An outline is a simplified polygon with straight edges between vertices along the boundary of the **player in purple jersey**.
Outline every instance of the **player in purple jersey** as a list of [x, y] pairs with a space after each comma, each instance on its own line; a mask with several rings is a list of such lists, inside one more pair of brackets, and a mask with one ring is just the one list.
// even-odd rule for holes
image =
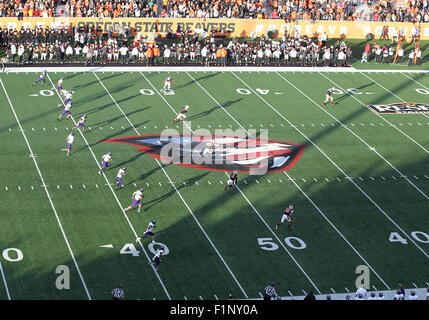
[[43, 86], [46, 80], [45, 78], [47, 74], [47, 72], [45, 69], [39, 76], [38, 80], [37, 81], [33, 83], [33, 87], [34, 86], [39, 83], [41, 83]]
[[140, 189], [134, 192], [132, 196], [133, 201], [131, 205], [123, 210], [126, 211], [133, 208], [137, 205], [138, 205], [138, 211], [139, 213], [142, 205], [142, 201], [140, 201], [144, 198], [143, 193], [144, 189], [142, 188], [140, 188]]

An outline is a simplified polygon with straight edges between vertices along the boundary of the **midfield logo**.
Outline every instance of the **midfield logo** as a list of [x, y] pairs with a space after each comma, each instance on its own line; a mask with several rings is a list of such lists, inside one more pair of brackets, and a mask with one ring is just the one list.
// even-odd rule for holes
[[169, 133], [169, 134], [146, 135], [108, 139], [104, 142], [122, 143], [136, 146], [141, 151], [154, 158], [161, 160], [165, 163], [171, 163], [183, 166], [209, 170], [225, 171], [230, 172], [236, 170], [253, 174], [263, 174], [267, 172], [284, 171], [292, 167], [297, 161], [304, 150], [305, 146], [293, 143], [268, 139], [242, 136], [226, 135]]
[[377, 113], [384, 114], [416, 114], [429, 113], [429, 104], [419, 103], [392, 103], [394, 104], [378, 105], [366, 105], [371, 109]]

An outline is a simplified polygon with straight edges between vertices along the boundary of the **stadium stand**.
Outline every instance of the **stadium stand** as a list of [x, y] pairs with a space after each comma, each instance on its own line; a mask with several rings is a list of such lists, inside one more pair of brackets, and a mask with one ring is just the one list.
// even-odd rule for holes
[[136, 17], [181, 18], [227, 18], [260, 19], [283, 19], [288, 21], [301, 20], [364, 20], [394, 22], [429, 22], [429, 15], [428, 0], [407, 0], [386, 1], [354, 0], [342, 1], [320, 0], [207, 0], [203, 1], [183, 0], [59, 0], [18, 0], [12, 1], [0, 0], [0, 17], [60, 17], [64, 16], [75, 17], [109, 17], [113, 18]]

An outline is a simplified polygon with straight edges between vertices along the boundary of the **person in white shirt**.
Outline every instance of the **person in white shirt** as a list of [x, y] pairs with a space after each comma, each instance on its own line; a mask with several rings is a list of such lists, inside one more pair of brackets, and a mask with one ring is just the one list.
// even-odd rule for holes
[[126, 63], [126, 57], [128, 52], [128, 48], [127, 48], [124, 43], [123, 45], [119, 50], [122, 60], [122, 64]]
[[419, 300], [417, 295], [413, 289], [410, 293], [409, 297], [408, 295], [408, 300]]
[[111, 151], [110, 153], [109, 151], [108, 153], [103, 155], [102, 158], [102, 168], [97, 172], [101, 175], [105, 170], [106, 169], [111, 165], [111, 161], [113, 160]]
[[404, 296], [400, 290], [397, 290], [395, 296], [394, 295], [393, 300], [404, 300]]
[[361, 287], [356, 291], [355, 296], [356, 297], [360, 296], [358, 295], [361, 294], [363, 299], [362, 300], [366, 298], [367, 292], [365, 288]]
[[152, 264], [153, 264], [156, 272], [157, 271], [158, 271], [161, 258], [164, 252], [164, 246], [161, 246], [156, 252], [153, 258], [153, 261], [149, 263]]
[[115, 190], [117, 191], [119, 186], [122, 188], [123, 188], [123, 183], [122, 178], [125, 174], [126, 176], [126, 167], [123, 167], [118, 171], [117, 176], [115, 180], [116, 184]]
[[65, 151], [67, 152], [66, 156], [69, 156], [70, 153], [72, 148], [72, 145], [74, 141], [74, 133], [72, 132], [67, 136], [66, 140], [67, 148], [65, 149], [61, 149], [61, 151]]
[[73, 48], [69, 45], [68, 45], [65, 52], [66, 56], [66, 60], [67, 62], [71, 62], [71, 57], [73, 53]]
[[368, 296], [368, 300], [377, 300], [376, 295], [376, 293], [375, 292], [371, 292], [369, 298]]

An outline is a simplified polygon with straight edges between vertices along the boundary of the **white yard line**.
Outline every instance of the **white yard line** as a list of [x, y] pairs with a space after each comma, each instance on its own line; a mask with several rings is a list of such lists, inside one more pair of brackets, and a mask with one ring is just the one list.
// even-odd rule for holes
[[[400, 73], [404, 76], [411, 80], [425, 89], [429, 91], [429, 88], [425, 86], [419, 82], [405, 74], [406, 73]], [[429, 115], [425, 114], [423, 114], [424, 117], [429, 118]]]
[[1, 273], [5, 288], [8, 300], [11, 300], [11, 298], [8, 286], [4, 272], [1, 262], [0, 263], [0, 273]]
[[[269, 226], [265, 220], [259, 212], [253, 205], [237, 185], [237, 188], [243, 197], [267, 228], [271, 232], [281, 245], [282, 247], [291, 258], [304, 275], [317, 291], [320, 293], [320, 291], [318, 288], [302, 267], [291, 253], [286, 247], [283, 243]], [[225, 108], [201, 85], [187, 72], [188, 76], [212, 99], [235, 123], [249, 135], [251, 135], [231, 114], [225, 110]], [[226, 172], [224, 173], [228, 176]]]
[[[102, 174], [116, 201], [120, 208], [123, 215], [127, 221], [135, 238], [139, 237], [125, 212], [123, 207], [120, 202], [116, 194], [108, 180], [104, 172]], [[89, 150], [93, 158], [96, 163], [99, 170], [101, 170], [101, 167], [91, 147], [82, 132], [78, 129], [81, 136]], [[152, 264], [151, 266], [153, 270], [165, 293], [169, 300], [172, 300], [163, 282], [158, 273]], [[140, 240], [138, 241], [148, 261], [150, 262], [152, 261]], [[63, 105], [63, 100], [60, 95], [53, 83], [48, 73], [48, 78], [55, 90]], [[75, 120], [72, 115], [72, 122], [76, 125]]]
[[321, 149], [309, 138], [301, 131], [299, 130], [297, 126], [292, 126], [292, 123], [285, 117], [275, 108], [262, 97], [245, 82], [239, 77], [235, 73], [231, 73], [255, 94], [268, 106], [277, 114], [284, 120], [287, 122], [296, 130], [307, 140], [329, 160], [346, 178], [378, 209], [389, 221], [409, 239], [429, 260], [429, 255], [395, 222], [371, 197], [344, 172], [342, 168], [341, 168]]
[[[234, 280], [246, 298], [248, 298], [247, 294], [244, 290], [236, 277], [214, 244], [197, 219], [193, 212], [184, 199], [181, 194], [173, 183], [169, 176], [164, 169], [159, 160], [154, 158], [160, 168], [163, 172], [166, 177], [188, 210], [191, 215], [194, 219], [204, 235], [211, 245]], [[111, 94], [101, 81], [99, 77], [94, 72], [93, 74], [99, 82], [116, 106], [126, 119], [137, 134], [141, 135], [119, 105]], [[159, 94], [159, 92], [156, 88], [152, 86], [157, 93]], [[162, 95], [159, 96], [163, 98]]]
[[[339, 120], [325, 109], [323, 108], [311, 98], [301, 90], [288, 80], [281, 75], [277, 73], [282, 79], [288, 83], [304, 96], [315, 105], [324, 112], [340, 124], [344, 128], [348, 131], [364, 144], [380, 158], [384, 161], [401, 176], [404, 176], [400, 170], [398, 169], [379, 153], [376, 149], [369, 145], [366, 141], [345, 125]], [[410, 184], [424, 197], [429, 201], [429, 197], [412, 182], [406, 177], [406, 181]], [[346, 92], [348, 92], [342, 88], [336, 83], [327, 77], [322, 74], [319, 74], [328, 80], [332, 83], [338, 88]]]
[[[78, 273], [87, 296], [89, 300], [91, 300], [91, 296], [89, 292], [84, 279], [81, 272], [74, 255], [66, 235], [60, 220], [57, 212], [45, 183], [44, 179], [40, 170], [37, 162], [36, 157], [32, 157], [35, 166], [37, 171], [40, 178], [46, 194], [62, 234], [66, 244], [75, 266]], [[1, 79], [0, 78], [0, 83], [2, 87], [14, 116], [19, 127], [21, 131], [27, 146], [30, 153], [32, 155], [34, 154], [27, 138], [24, 132], [20, 122], [11, 101], [7, 92]]]
[[[307, 199], [315, 208], [330, 225], [360, 258], [373, 272], [385, 286], [389, 289], [389, 287], [384, 281], [372, 267], [345, 237], [335, 226], [327, 217], [322, 211], [311, 199], [299, 186], [295, 181], [295, 179], [292, 179], [289, 174], [288, 175], [284, 170], [284, 174], [289, 178], [295, 186]], [[288, 253], [291, 257], [304, 273], [305, 273], [295, 259], [289, 252], [283, 244], [283, 243], [277, 236], [272, 229], [271, 229], [258, 211], [248, 199], [239, 187], [237, 185], [237, 188], [242, 195], [257, 214], [270, 231]], [[215, 103], [221, 106], [219, 102], [210, 95], [199, 83], [194, 80], [212, 99]], [[244, 128], [230, 115], [231, 118], [238, 123], [240, 127]], [[307, 275], [307, 277], [311, 282], [311, 280]], [[316, 287], [317, 291], [320, 292]]]
[[[361, 74], [371, 81], [375, 83], [380, 87], [403, 102], [407, 102], [404, 100], [394, 93], [380, 84], [379, 83], [368, 76], [362, 73]], [[429, 151], [414, 140], [410, 137], [394, 126], [396, 129], [405, 135], [412, 141], [425, 151], [427, 153], [429, 153]], [[393, 126], [392, 124], [383, 117], [380, 115], [376, 113], [373, 113], [377, 115]], [[352, 97], [360, 103], [365, 106], [360, 100], [351, 95]], [[347, 92], [346, 92], [349, 96], [351, 94]], [[426, 115], [423, 116], [427, 117]]]
[[372, 73], [399, 73], [403, 72], [414, 73], [428, 74], [429, 71], [425, 70], [388, 70], [366, 69], [345, 68], [327, 67], [266, 67], [250, 66], [246, 67], [234, 66], [223, 67], [211, 66], [207, 67], [199, 66], [163, 66], [151, 67], [134, 65], [122, 66], [108, 66], [78, 67], [63, 65], [59, 66], [9, 67], [7, 67], [5, 71], [7, 73], [17, 73], [40, 72], [43, 70], [47, 70], [49, 72], [67, 72], [71, 73], [82, 72], [140, 72], [189, 72], [187, 71], [199, 72], [273, 72], [277, 71], [282, 72], [306, 72], [349, 73], [359, 72]]

